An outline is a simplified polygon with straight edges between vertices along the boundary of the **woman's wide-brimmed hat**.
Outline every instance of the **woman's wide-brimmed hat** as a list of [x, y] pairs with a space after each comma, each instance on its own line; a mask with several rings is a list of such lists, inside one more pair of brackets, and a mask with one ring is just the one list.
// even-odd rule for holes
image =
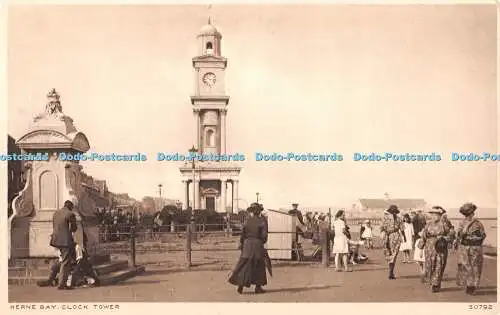
[[477, 210], [477, 206], [475, 204], [471, 203], [466, 203], [460, 207], [459, 211], [462, 215], [467, 216], [471, 215], [473, 213]]
[[340, 209], [340, 211], [339, 209], [335, 215], [335, 218], [338, 218], [346, 213], [345, 212], [343, 209]]
[[435, 213], [440, 214], [442, 215], [446, 213], [446, 211], [443, 207], [439, 206], [434, 206], [427, 212], [430, 213]]
[[258, 203], [252, 203], [248, 209], [246, 210], [251, 213], [257, 214], [261, 213], [264, 209], [262, 205]]
[[390, 205], [388, 209], [387, 210], [388, 213], [393, 214], [399, 214], [400, 212], [397, 206], [395, 205]]
[[439, 214], [439, 215], [443, 214], [442, 210], [438, 208], [433, 207], [432, 209], [431, 207], [431, 209], [427, 211], [427, 213], [432, 214]]
[[366, 219], [368, 220], [364, 220], [365, 225], [366, 224], [370, 223], [370, 220]]

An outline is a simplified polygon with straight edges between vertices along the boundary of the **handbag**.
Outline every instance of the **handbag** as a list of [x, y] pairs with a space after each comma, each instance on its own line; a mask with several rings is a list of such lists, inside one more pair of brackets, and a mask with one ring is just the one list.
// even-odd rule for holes
[[[463, 235], [459, 243], [465, 246], [480, 246], [483, 244], [484, 238], [482, 238], [482, 235], [475, 235], [474, 231], [472, 234], [473, 237], [477, 237], [475, 238], [468, 238], [464, 236]], [[464, 230], [465, 232], [466, 233], [472, 225], [474, 223], [478, 220], [476, 219], [475, 219], [471, 221]]]
[[437, 253], [445, 253], [448, 248], [448, 244], [447, 240], [443, 237], [438, 237], [435, 244], [435, 249]]
[[425, 246], [425, 244], [422, 239], [418, 239], [416, 245], [417, 248], [421, 250], [423, 250]]

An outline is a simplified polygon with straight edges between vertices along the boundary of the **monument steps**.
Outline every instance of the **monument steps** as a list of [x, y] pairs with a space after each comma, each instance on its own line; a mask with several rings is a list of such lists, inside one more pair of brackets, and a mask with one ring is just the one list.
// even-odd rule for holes
[[[46, 259], [16, 259], [9, 262], [8, 278], [9, 277], [8, 283], [15, 285], [35, 284], [37, 281], [47, 279], [50, 267], [50, 259], [44, 258]], [[145, 267], [143, 266], [130, 267], [127, 261], [121, 260], [112, 261], [109, 255], [99, 255], [92, 258], [93, 263], [96, 270], [100, 277], [101, 285], [111, 285], [131, 278], [145, 271]]]
[[106, 286], [115, 284], [127, 280], [136, 276], [146, 271], [144, 266], [136, 266], [138, 267], [133, 267], [118, 271], [113, 272], [101, 278], [101, 286]]
[[[49, 273], [49, 265], [34, 269], [18, 266], [13, 267], [9, 267], [8, 273], [9, 277], [46, 277]], [[113, 261], [115, 262], [110, 262], [97, 265], [94, 267], [99, 275], [105, 275], [116, 271], [123, 270], [128, 268], [128, 261]]]

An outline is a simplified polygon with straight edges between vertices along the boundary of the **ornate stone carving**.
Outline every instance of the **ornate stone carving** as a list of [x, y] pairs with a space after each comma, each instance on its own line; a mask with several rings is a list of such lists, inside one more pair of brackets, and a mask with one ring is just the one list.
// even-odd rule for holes
[[48, 101], [44, 112], [34, 117], [35, 122], [43, 118], [48, 117], [53, 117], [62, 120], [64, 120], [65, 116], [62, 111], [62, 106], [60, 100], [60, 96], [56, 91], [54, 87], [47, 95]]
[[62, 113], [62, 107], [60, 101], [60, 96], [56, 91], [54, 87], [47, 95], [47, 97], [49, 101], [47, 105], [46, 106], [46, 111], [49, 115], [53, 115], [58, 113]]
[[81, 133], [77, 133], [73, 140], [73, 148], [80, 151], [81, 152], [87, 152], [90, 148], [89, 142], [88, 141], [86, 137]]
[[24, 188], [19, 194], [13, 201], [13, 208], [14, 216], [19, 217], [28, 217], [32, 215], [34, 211], [33, 196], [32, 174], [31, 163], [26, 163], [25, 165], [26, 179], [26, 183]]
[[72, 140], [66, 136], [60, 133], [55, 131], [45, 130], [38, 130], [27, 134], [19, 140], [19, 144], [40, 144], [61, 143], [71, 143]]
[[202, 194], [205, 195], [219, 195], [219, 191], [213, 188], [206, 188], [202, 190]]

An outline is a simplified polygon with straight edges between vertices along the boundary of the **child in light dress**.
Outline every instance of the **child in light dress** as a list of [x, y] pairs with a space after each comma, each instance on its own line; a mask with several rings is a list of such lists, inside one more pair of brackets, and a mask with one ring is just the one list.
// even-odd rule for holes
[[361, 240], [365, 242], [366, 247], [369, 249], [373, 249], [373, 229], [372, 229], [370, 220], [366, 220], [363, 225], [362, 225], [360, 230]]
[[413, 223], [412, 225], [410, 215], [406, 214], [403, 216], [404, 228], [403, 232], [404, 234], [404, 240], [401, 245], [400, 247], [400, 251], [403, 252], [403, 259], [402, 263], [410, 263], [411, 257], [411, 251], [413, 248], [413, 240], [414, 234]]
[[422, 232], [419, 232], [419, 237], [416, 241], [415, 245], [414, 254], [413, 260], [418, 264], [419, 268], [419, 273], [421, 277], [421, 282], [425, 282], [425, 269], [424, 271], [425, 254], [423, 248]]

